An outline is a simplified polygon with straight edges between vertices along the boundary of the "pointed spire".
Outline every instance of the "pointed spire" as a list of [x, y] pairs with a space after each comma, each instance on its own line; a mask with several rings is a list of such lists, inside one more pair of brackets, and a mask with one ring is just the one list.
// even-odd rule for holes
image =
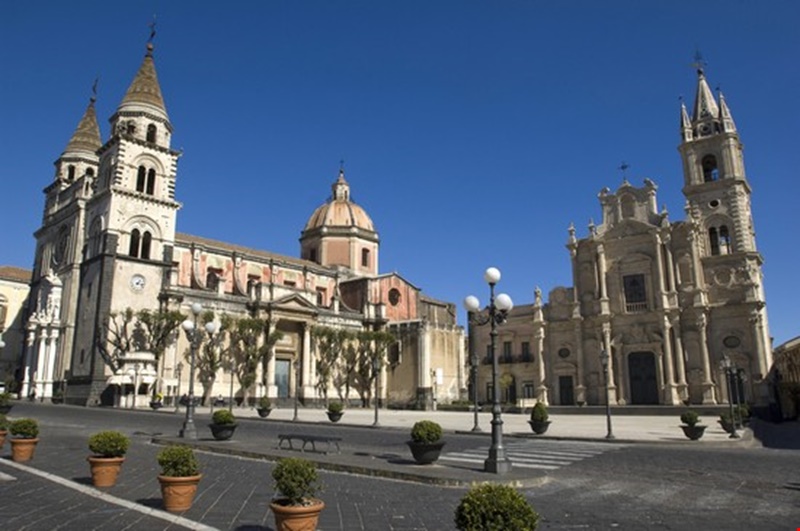
[[73, 154], [76, 152], [87, 152], [93, 155], [102, 145], [99, 127], [97, 120], [95, 108], [96, 97], [93, 95], [90, 100], [85, 112], [74, 132], [65, 149], [62, 156]]
[[167, 113], [157, 76], [153, 56], [154, 47], [152, 42], [147, 42], [147, 50], [144, 59], [136, 75], [128, 89], [117, 111], [120, 112], [127, 110], [141, 110], [142, 105], [150, 112], [154, 112], [168, 121]]
[[730, 132], [728, 133], [736, 132], [736, 127], [730, 111], [725, 100], [724, 96], [720, 90], [719, 92], [719, 115], [718, 117], [722, 132]]
[[696, 96], [692, 118], [693, 122], [712, 120], [716, 118], [719, 112], [717, 105], [712, 92], [708, 85], [702, 68], [697, 68], [698, 79]]
[[688, 113], [683, 97], [680, 97], [681, 116], [680, 120], [681, 134], [682, 141], [686, 142], [693, 140], [694, 134], [693, 136], [692, 124], [689, 118]]

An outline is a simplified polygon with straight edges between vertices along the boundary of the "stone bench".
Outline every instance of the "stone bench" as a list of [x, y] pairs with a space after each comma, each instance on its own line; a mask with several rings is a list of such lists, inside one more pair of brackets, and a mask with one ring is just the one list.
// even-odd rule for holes
[[[342, 440], [341, 437], [336, 437], [290, 433], [291, 434], [278, 434], [279, 439], [277, 448], [281, 449], [298, 450], [302, 452], [306, 452], [306, 448], [310, 443], [312, 452], [318, 452], [327, 454], [331, 449], [331, 445], [335, 446], [337, 453], [341, 453], [339, 443]], [[316, 444], [318, 443], [325, 443], [325, 450], [318, 450]], [[296, 448], [295, 441], [298, 445]]]

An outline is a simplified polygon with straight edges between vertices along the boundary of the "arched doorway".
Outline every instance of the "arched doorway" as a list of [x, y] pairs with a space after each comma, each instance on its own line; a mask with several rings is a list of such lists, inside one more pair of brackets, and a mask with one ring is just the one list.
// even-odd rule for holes
[[659, 404], [659, 397], [656, 373], [656, 368], [655, 355], [651, 352], [633, 352], [628, 355], [628, 370], [630, 385], [630, 403], [633, 405], [655, 405]]

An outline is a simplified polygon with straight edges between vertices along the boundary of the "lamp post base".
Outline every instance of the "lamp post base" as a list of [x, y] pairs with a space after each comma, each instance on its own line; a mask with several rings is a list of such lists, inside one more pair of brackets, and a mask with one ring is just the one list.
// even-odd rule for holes
[[192, 421], [187, 421], [189, 422], [185, 422], [183, 426], [179, 432], [179, 437], [182, 438], [196, 440], [197, 438], [197, 433], [195, 425]]
[[505, 456], [500, 457], [498, 456], [491, 456], [484, 461], [484, 471], [489, 473], [498, 474], [505, 474], [511, 471], [512, 467], [511, 461]]

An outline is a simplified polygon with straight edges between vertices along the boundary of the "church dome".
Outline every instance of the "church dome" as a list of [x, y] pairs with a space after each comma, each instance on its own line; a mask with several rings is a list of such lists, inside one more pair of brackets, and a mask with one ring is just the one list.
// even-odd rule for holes
[[349, 186], [344, 177], [344, 171], [340, 170], [337, 181], [332, 186], [333, 195], [326, 203], [318, 207], [310, 217], [305, 227], [304, 232], [312, 231], [327, 228], [356, 228], [371, 232], [375, 232], [372, 220], [362, 207], [350, 200], [349, 191]]

